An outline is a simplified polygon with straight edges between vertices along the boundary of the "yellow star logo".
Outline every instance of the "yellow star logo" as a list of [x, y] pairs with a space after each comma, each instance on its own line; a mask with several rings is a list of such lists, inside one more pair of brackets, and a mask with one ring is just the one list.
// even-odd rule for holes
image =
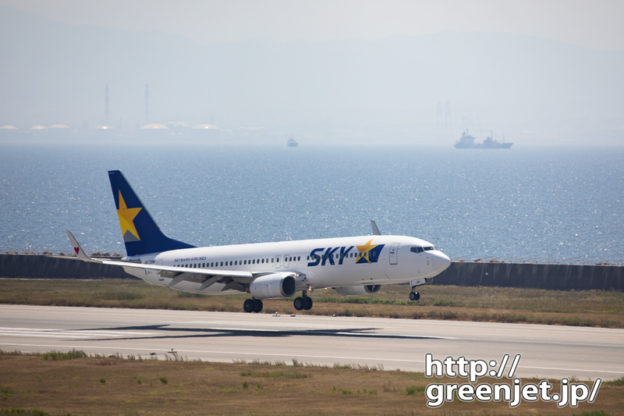
[[370, 262], [369, 254], [371, 250], [378, 246], [376, 245], [372, 245], [372, 239], [365, 244], [366, 245], [356, 246], [359, 252], [358, 256], [356, 259], [356, 263], [358, 263], [363, 258], [366, 262]]
[[126, 204], [122, 196], [121, 191], [119, 191], [119, 208], [117, 211], [121, 228], [122, 234], [125, 238], [125, 234], [128, 230], [137, 240], [140, 240], [139, 236], [133, 221], [138, 214], [142, 208], [127, 208]]

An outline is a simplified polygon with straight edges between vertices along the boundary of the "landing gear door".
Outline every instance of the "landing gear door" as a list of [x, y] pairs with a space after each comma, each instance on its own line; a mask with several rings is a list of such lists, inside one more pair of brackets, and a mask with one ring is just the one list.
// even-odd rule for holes
[[399, 246], [398, 244], [394, 244], [389, 247], [389, 264], [392, 265], [397, 265], [398, 263], [398, 256]]

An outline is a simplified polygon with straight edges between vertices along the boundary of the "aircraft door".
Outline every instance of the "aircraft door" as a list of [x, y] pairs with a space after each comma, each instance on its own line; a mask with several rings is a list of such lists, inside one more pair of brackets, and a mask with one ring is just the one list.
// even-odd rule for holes
[[394, 244], [390, 246], [389, 251], [389, 264], [392, 265], [397, 265], [398, 263], [398, 256], [399, 246], [398, 244]]

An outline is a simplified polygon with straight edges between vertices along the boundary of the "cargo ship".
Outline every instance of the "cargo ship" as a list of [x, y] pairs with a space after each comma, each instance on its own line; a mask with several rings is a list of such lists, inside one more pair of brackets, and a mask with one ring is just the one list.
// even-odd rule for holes
[[482, 143], [477, 143], [475, 137], [471, 135], [466, 131], [464, 131], [459, 141], [455, 144], [455, 148], [460, 149], [509, 149], [514, 144], [511, 142], [499, 142], [493, 139], [491, 135], [486, 138]]

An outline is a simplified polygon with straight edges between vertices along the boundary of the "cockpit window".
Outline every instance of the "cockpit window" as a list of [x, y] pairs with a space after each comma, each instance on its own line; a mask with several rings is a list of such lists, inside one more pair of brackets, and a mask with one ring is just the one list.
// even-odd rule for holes
[[434, 250], [434, 247], [432, 246], [426, 246], [422, 247], [418, 246], [414, 246], [410, 248], [410, 251], [416, 253], [421, 253], [425, 251], [430, 251]]

